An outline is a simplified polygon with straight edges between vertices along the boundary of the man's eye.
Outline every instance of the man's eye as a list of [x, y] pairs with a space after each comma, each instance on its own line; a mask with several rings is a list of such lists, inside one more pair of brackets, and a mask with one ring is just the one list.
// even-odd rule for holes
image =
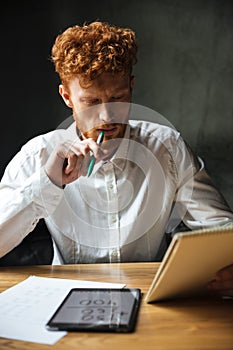
[[85, 100], [84, 102], [89, 105], [99, 104], [97, 103], [99, 103], [99, 99], [93, 99], [89, 100]]
[[125, 96], [121, 95], [117, 95], [119, 96], [113, 96], [112, 99], [115, 100], [120, 100]]

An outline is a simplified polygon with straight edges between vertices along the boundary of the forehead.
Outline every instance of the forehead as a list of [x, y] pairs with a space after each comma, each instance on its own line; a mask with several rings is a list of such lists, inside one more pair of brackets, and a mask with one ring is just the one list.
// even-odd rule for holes
[[108, 92], [114, 91], [125, 90], [129, 88], [130, 84], [130, 76], [128, 75], [124, 75], [120, 73], [115, 74], [109, 73], [104, 73], [98, 77], [94, 80], [92, 85], [89, 87], [85, 88], [80, 85], [78, 77], [76, 77], [69, 83], [69, 87], [71, 94], [80, 95], [90, 95], [105, 91], [110, 91]]

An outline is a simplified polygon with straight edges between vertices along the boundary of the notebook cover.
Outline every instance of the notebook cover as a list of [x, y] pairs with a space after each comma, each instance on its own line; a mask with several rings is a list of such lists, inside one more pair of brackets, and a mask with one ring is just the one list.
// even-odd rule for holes
[[221, 227], [178, 233], [174, 237], [164, 257], [145, 298], [145, 302], [153, 302], [162, 300], [189, 296], [206, 293], [206, 288], [207, 282], [215, 278], [215, 273], [220, 269], [228, 265], [233, 264], [233, 225], [226, 227]]

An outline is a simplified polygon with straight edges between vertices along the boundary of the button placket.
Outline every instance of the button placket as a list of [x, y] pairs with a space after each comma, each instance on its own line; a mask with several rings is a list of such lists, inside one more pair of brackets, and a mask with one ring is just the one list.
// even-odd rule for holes
[[[119, 238], [120, 236], [119, 223], [118, 200], [117, 183], [115, 175], [114, 168], [113, 164], [109, 162], [105, 168], [104, 167], [105, 173], [106, 189], [108, 201], [108, 222], [110, 230], [109, 233], [109, 255], [110, 262], [116, 262], [120, 261]], [[110, 247], [116, 247], [112, 250]]]
[[120, 262], [120, 250], [119, 248], [117, 249], [113, 249], [110, 253], [109, 259], [111, 263], [118, 262]]

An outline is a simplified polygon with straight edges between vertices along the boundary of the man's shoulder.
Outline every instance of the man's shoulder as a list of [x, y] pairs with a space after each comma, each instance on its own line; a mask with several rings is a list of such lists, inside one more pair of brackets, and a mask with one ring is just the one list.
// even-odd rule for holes
[[22, 150], [25, 152], [35, 152], [40, 151], [43, 149], [47, 149], [52, 148], [61, 142], [68, 139], [72, 139], [73, 138], [75, 133], [74, 132], [73, 128], [69, 127], [71, 128], [65, 129], [57, 129], [46, 132], [47, 133], [37, 135], [32, 138], [26, 143], [23, 145]]
[[130, 120], [129, 123], [131, 131], [131, 137], [135, 137], [134, 136], [145, 139], [149, 137], [152, 137], [158, 140], [158, 139], [162, 141], [169, 140], [176, 140], [180, 137], [180, 133], [169, 123], [165, 124], [163, 124], [151, 121], [137, 120]]

